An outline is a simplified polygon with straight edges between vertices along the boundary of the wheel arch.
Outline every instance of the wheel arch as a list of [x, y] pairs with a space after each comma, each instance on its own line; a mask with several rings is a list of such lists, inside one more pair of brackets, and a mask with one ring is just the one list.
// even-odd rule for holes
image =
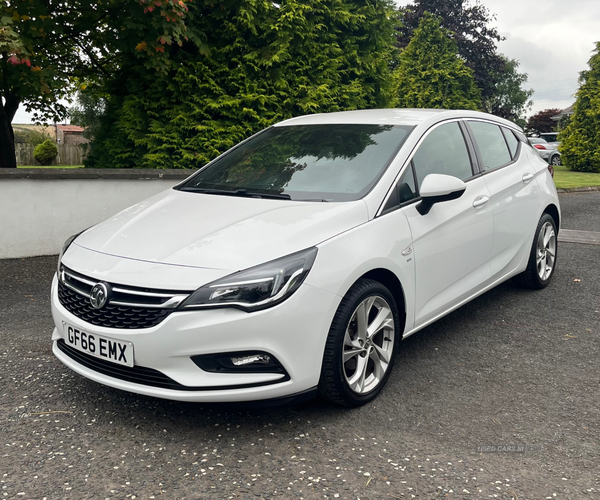
[[401, 320], [401, 338], [404, 333], [406, 328], [406, 303], [404, 289], [396, 274], [385, 268], [376, 268], [365, 273], [358, 279], [371, 279], [380, 283], [390, 290], [396, 303]]
[[558, 209], [555, 204], [549, 204], [545, 209], [543, 213], [544, 214], [549, 214], [554, 220], [557, 230], [557, 235], [560, 229], [560, 215]]

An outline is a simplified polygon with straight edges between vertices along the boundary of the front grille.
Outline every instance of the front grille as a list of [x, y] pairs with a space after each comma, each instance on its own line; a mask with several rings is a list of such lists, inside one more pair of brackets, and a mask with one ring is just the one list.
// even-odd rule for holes
[[171, 292], [160, 290], [152, 290], [105, 283], [111, 290], [109, 301], [102, 308], [97, 309], [92, 306], [90, 300], [90, 293], [93, 287], [99, 281], [80, 275], [62, 265], [58, 286], [58, 293], [59, 301], [63, 307], [76, 316], [86, 322], [98, 326], [123, 329], [142, 329], [156, 326], [175, 310], [178, 305], [188, 296], [190, 292]]
[[59, 339], [57, 343], [59, 349], [68, 356], [79, 364], [99, 373], [115, 378], [133, 383], [168, 389], [181, 390], [197, 390], [200, 388], [184, 386], [175, 381], [161, 372], [153, 369], [139, 366], [130, 367], [109, 362], [84, 353], [77, 350], [65, 343], [63, 339]]

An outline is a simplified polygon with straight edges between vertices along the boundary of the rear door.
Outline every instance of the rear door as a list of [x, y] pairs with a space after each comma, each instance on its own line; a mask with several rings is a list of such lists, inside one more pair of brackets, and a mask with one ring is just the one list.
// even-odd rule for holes
[[490, 266], [492, 279], [497, 279], [515, 270], [529, 253], [531, 248], [533, 235], [538, 221], [538, 186], [534, 179], [535, 170], [522, 150], [525, 146], [509, 128], [490, 122], [468, 119], [467, 124], [476, 148], [483, 177], [491, 196], [491, 206], [493, 211], [494, 237]]

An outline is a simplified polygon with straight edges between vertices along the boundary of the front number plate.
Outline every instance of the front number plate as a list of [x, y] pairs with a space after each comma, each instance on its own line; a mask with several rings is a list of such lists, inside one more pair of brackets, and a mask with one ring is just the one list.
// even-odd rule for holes
[[65, 334], [65, 343], [80, 351], [96, 357], [102, 359], [119, 364], [134, 367], [134, 350], [133, 343], [108, 338], [95, 334], [91, 334], [74, 327], [68, 324], [64, 323]]

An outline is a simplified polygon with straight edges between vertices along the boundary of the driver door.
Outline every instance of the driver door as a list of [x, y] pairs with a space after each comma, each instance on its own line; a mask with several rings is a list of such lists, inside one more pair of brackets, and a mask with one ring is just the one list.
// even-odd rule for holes
[[485, 286], [490, 280], [490, 262], [493, 240], [493, 222], [489, 191], [482, 176], [474, 176], [473, 153], [469, 149], [460, 125], [457, 121], [440, 124], [429, 131], [414, 155], [409, 169], [403, 174], [399, 190], [401, 194], [403, 183], [411, 186], [417, 201], [420, 186], [427, 175], [435, 173], [455, 176], [466, 182], [467, 187], [461, 198], [434, 204], [429, 213], [422, 215], [417, 211], [418, 202], [405, 205], [402, 209], [406, 214], [412, 233], [416, 277], [415, 328], [419, 328], [432, 321], [447, 310], [456, 306]]

